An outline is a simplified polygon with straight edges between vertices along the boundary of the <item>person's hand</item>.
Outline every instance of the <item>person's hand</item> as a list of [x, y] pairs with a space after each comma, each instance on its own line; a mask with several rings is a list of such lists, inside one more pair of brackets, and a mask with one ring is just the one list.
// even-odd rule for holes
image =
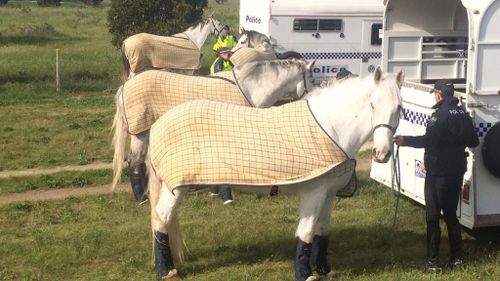
[[404, 143], [404, 137], [402, 136], [396, 136], [394, 137], [394, 141], [398, 146], [402, 146]]

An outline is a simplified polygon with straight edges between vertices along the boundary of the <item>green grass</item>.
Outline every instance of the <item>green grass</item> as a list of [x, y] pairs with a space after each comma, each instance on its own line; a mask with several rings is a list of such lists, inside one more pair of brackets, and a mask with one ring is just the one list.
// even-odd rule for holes
[[[72, 2], [57, 8], [51, 7], [41, 8], [32, 3], [10, 3], [5, 7], [0, 8], [0, 56], [2, 60], [0, 69], [0, 171], [31, 168], [43, 168], [64, 165], [80, 165], [97, 161], [110, 162], [112, 157], [110, 129], [114, 112], [113, 96], [120, 83], [119, 78], [121, 67], [120, 51], [111, 45], [111, 36], [108, 32], [106, 18], [109, 1], [103, 7], [91, 8]], [[238, 4], [216, 5], [211, 1], [206, 13], [212, 13], [224, 23], [232, 26], [234, 33], [238, 31]], [[207, 74], [214, 57], [211, 48], [216, 38], [210, 37], [203, 48], [202, 67], [199, 74]], [[58, 47], [61, 51], [61, 92], [55, 92], [55, 54]]]
[[[126, 193], [113, 194], [34, 203], [25, 202], [0, 206], [0, 270], [0, 280], [156, 280], [150, 253], [149, 206], [138, 207], [130, 194]], [[186, 263], [179, 268], [184, 280], [293, 280], [293, 260], [295, 245], [294, 233], [297, 223], [297, 201], [295, 197], [260, 198], [253, 195], [235, 194], [235, 206], [224, 207], [221, 201], [209, 198], [204, 192], [187, 196], [181, 209], [181, 221], [190, 254]], [[436, 276], [426, 275], [420, 272], [425, 254], [425, 242], [424, 211], [402, 200], [398, 223], [395, 228], [391, 228], [394, 199], [388, 189], [369, 180], [367, 174], [363, 173], [360, 178], [361, 190], [357, 196], [340, 201], [332, 213], [329, 258], [333, 266], [341, 274], [336, 280], [496, 280], [500, 278], [498, 244], [483, 244], [464, 234], [469, 265], [463, 271], [449, 272]], [[447, 256], [447, 240], [443, 239], [443, 257]]]

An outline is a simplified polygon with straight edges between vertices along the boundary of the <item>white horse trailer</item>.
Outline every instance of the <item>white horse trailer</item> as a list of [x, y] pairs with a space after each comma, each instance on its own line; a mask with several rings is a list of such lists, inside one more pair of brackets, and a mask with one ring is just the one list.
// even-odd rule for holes
[[[384, 17], [382, 66], [389, 72], [404, 70], [406, 79], [402, 91], [404, 113], [396, 135], [420, 135], [425, 133], [425, 127], [432, 111], [431, 106], [435, 103], [433, 95], [428, 94], [437, 79], [450, 79], [455, 82], [456, 95], [473, 117], [480, 140], [480, 146], [469, 151], [468, 170], [465, 175], [457, 213], [461, 224], [471, 229], [473, 228], [500, 225], [500, 128], [500, 79], [498, 75], [500, 64], [500, 0], [387, 0]], [[424, 186], [425, 168], [423, 164], [423, 149], [400, 147], [399, 158], [401, 170], [401, 193], [424, 205]], [[389, 164], [372, 163], [371, 178], [390, 186], [394, 167]]]
[[294, 51], [300, 54], [306, 60], [317, 60], [313, 71], [316, 81], [326, 80], [334, 76], [342, 68], [348, 69], [355, 74], [366, 75], [374, 71], [376, 67], [380, 65], [382, 41], [381, 37], [382, 19], [384, 7], [382, 0], [354, 0], [350, 1], [330, 0], [314, 0], [310, 1], [296, 0], [240, 0], [240, 28], [257, 31], [270, 37], [275, 49], [278, 54], [283, 54], [289, 51]]

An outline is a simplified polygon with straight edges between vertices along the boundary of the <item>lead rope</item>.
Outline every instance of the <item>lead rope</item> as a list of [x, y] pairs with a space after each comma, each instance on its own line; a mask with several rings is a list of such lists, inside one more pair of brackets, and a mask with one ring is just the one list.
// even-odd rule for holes
[[[401, 195], [400, 190], [401, 190], [400, 173], [399, 149], [399, 146], [394, 142], [393, 146], [395, 152], [392, 163], [393, 164], [391, 184], [391, 188], [395, 197], [396, 197], [395, 207], [393, 220], [392, 227], [394, 228], [396, 224], [397, 220], [397, 216], [399, 208], [399, 203]], [[397, 185], [397, 193], [395, 190], [395, 185], [394, 187], [395, 182]]]

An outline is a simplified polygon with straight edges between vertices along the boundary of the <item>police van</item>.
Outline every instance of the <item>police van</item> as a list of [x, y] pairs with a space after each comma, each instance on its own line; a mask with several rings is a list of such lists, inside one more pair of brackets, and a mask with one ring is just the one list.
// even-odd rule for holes
[[317, 60], [313, 72], [315, 80], [319, 82], [333, 77], [340, 69], [344, 68], [354, 73], [363, 76], [372, 72], [380, 65], [382, 40], [381, 38], [382, 20], [384, 8], [382, 0], [353, 0], [349, 1], [329, 0], [240, 0], [240, 27], [249, 30], [254, 30], [267, 35], [270, 39], [278, 55], [300, 54], [306, 60]]
[[[483, 227], [500, 225], [500, 80], [498, 74], [498, 68], [500, 64], [500, 0], [387, 0], [384, 20], [382, 68], [390, 72], [404, 70], [406, 80], [401, 90], [404, 111], [396, 135], [424, 135], [427, 124], [433, 111], [431, 107], [435, 104], [434, 96], [429, 94], [436, 79], [451, 79], [455, 85], [455, 94], [473, 118], [481, 144], [476, 148], [468, 150], [468, 169], [464, 177], [457, 213], [460, 223], [470, 229]], [[424, 150], [401, 146], [399, 150], [399, 161], [401, 186], [400, 193], [417, 202], [425, 204], [424, 191], [425, 165], [423, 161]], [[391, 187], [398, 165], [372, 163], [371, 177]]]

